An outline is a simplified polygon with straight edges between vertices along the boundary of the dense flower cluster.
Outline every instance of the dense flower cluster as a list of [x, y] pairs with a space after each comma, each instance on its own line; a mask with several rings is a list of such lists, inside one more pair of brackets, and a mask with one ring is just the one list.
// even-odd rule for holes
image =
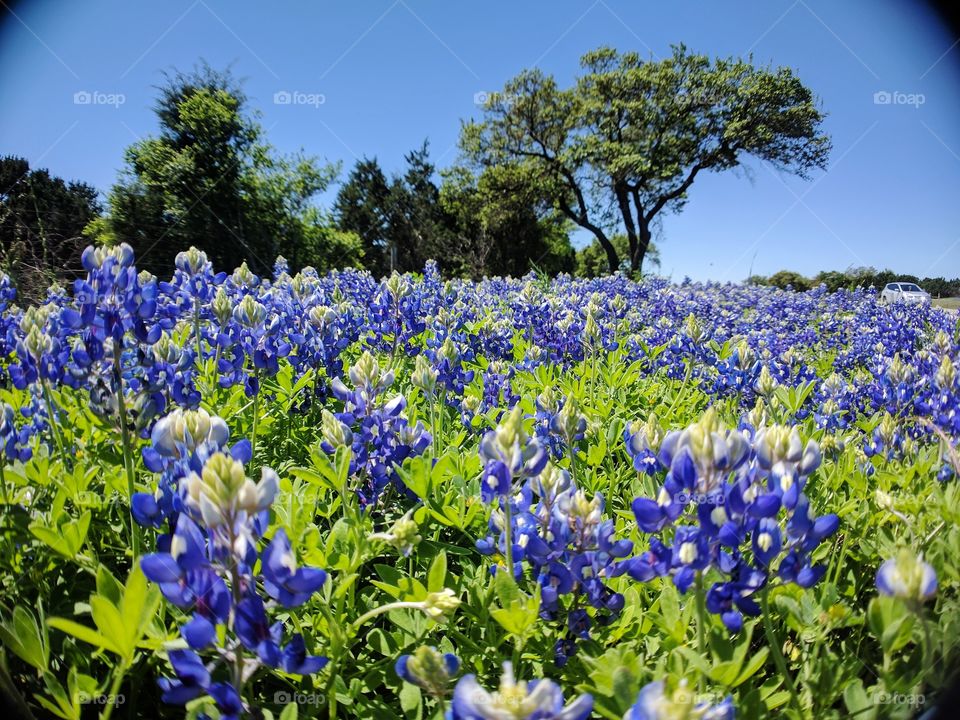
[[396, 472], [396, 468], [405, 458], [421, 454], [430, 445], [431, 437], [420, 421], [411, 426], [403, 412], [407, 402], [401, 394], [387, 399], [384, 394], [394, 382], [395, 375], [392, 370], [382, 371], [372, 354], [366, 352], [349, 370], [349, 378], [353, 386], [352, 391], [338, 378], [334, 379], [331, 388], [333, 395], [343, 403], [343, 410], [334, 417], [327, 413], [324, 422], [324, 451], [331, 452], [342, 445], [352, 448], [351, 473], [362, 480], [357, 490], [362, 508], [376, 504], [384, 490], [392, 484], [398, 491], [406, 491]]
[[[480, 444], [480, 453], [484, 463], [480, 494], [484, 502], [497, 502], [489, 522], [491, 535], [477, 542], [478, 549], [485, 555], [500, 554], [517, 579], [522, 577], [526, 565], [540, 586], [541, 599], [540, 614], [544, 619], [566, 618], [566, 633], [555, 645], [555, 661], [562, 666], [575, 651], [577, 640], [588, 638], [593, 623], [607, 624], [616, 618], [624, 604], [624, 596], [609, 589], [603, 580], [617, 562], [631, 553], [633, 542], [614, 538], [614, 521], [603, 518], [604, 500], [600, 494], [590, 498], [573, 483], [568, 472], [548, 462], [543, 447], [523, 430], [523, 414], [518, 407], [505, 417], [499, 426], [485, 435]], [[562, 420], [569, 414], [558, 413], [562, 435], [569, 439], [583, 432], [579, 420]]]
[[[479, 439], [480, 496], [489, 530], [475, 547], [527, 590], [536, 589], [557, 666], [564, 666], [599, 627], [620, 617], [626, 575], [640, 582], [667, 576], [684, 593], [696, 586], [705, 607], [736, 633], [777, 583], [810, 588], [825, 574], [817, 550], [840, 526], [836, 514], [815, 515], [805, 491], [822, 460], [851, 448], [863, 473], [922, 459], [948, 482], [960, 473], [960, 352], [955, 317], [931, 306], [879, 306], [868, 291], [794, 293], [759, 287], [616, 277], [443, 280], [431, 263], [420, 277], [396, 274], [379, 281], [361, 270], [295, 272], [279, 257], [271, 275], [259, 276], [244, 264], [228, 274], [194, 247], [179, 254], [169, 281], [138, 271], [129, 245], [86, 249], [81, 278], [22, 311], [8, 277], [0, 274], [0, 455], [21, 482], [35, 466], [66, 480], [92, 450], [89, 438], [121, 438], [132, 518], [155, 538], [156, 551], [138, 558], [144, 573], [181, 612], [180, 638], [165, 650], [174, 676], [159, 681], [165, 701], [181, 704], [206, 696], [224, 719], [253, 711], [243, 689], [261, 667], [302, 676], [320, 671], [326, 660], [307, 651], [311, 632], [287, 634], [287, 625], [301, 627], [286, 611], [306, 604], [327, 581], [323, 569], [299, 566], [285, 529], [269, 525], [279, 480], [266, 466], [257, 482], [247, 476], [256, 442], [259, 403], [282, 391], [290, 413], [307, 420], [301, 447], [349, 456], [349, 484], [363, 509], [383, 511], [393, 524], [365, 534], [370, 548], [393, 551], [416, 565], [418, 546], [444, 543], [427, 524], [435, 509], [400, 480], [403, 463], [426, 452], [439, 469], [455, 454], [432, 439], [454, 437], [462, 450]], [[590, 695], [565, 705], [562, 690], [550, 680], [517, 682], [508, 663], [498, 690], [486, 691], [472, 673], [461, 677], [457, 655], [425, 645], [396, 661], [396, 675], [433, 698], [452, 698], [448, 719], [575, 720], [591, 714]], [[635, 556], [632, 541], [618, 537], [604, 495], [587, 491], [598, 454], [613, 453], [611, 436], [598, 437], [594, 389], [650, 380], [669, 386], [656, 416], [646, 402], [622, 435], [631, 464], [659, 492], [633, 501], [630, 509], [650, 548]], [[667, 679], [644, 686], [624, 718], [732, 718], [731, 699], [705, 701]], [[905, 549], [877, 570], [877, 590], [918, 610], [937, 593], [937, 574], [921, 556]], [[416, 608], [438, 623], [447, 622], [460, 602], [457, 592], [434, 590], [366, 611], [364, 621], [398, 608]], [[249, 439], [231, 443], [226, 421], [202, 408], [241, 399], [240, 388], [252, 401], [230, 410], [254, 419]], [[685, 408], [713, 405], [699, 421], [682, 430], [666, 431]], [[132, 460], [137, 449], [157, 485], [144, 493]], [[31, 508], [30, 527], [40, 539], [47, 508]], [[56, 508], [73, 510], [66, 482]], [[721, 423], [717, 412], [743, 417], [735, 428]], [[469, 497], [462, 522], [478, 517]], [[609, 425], [619, 433], [622, 414], [613, 413]], [[142, 534], [129, 533], [135, 556]]]
[[[808, 588], [818, 582], [826, 568], [812, 564], [811, 555], [821, 542], [838, 530], [839, 521], [836, 515], [815, 516], [803, 491], [808, 478], [821, 463], [820, 449], [813, 440], [803, 445], [797, 428], [774, 425], [758, 428], [752, 439], [742, 432], [722, 427], [712, 408], [693, 426], [666, 434], [656, 451], [656, 459], [668, 472], [656, 498], [636, 498], [631, 505], [641, 531], [653, 533], [648, 552], [619, 564], [616, 572], [627, 572], [640, 582], [669, 574], [680, 591], [686, 592], [697, 578], [714, 569], [726, 578], [712, 584], [706, 594], [706, 607], [721, 618], [730, 631], [740, 631], [744, 615], [758, 615], [761, 609], [753, 596], [774, 578]], [[650, 434], [642, 427], [626, 445], [643, 468], [650, 452]]]
[[[176, 678], [160, 680], [164, 701], [180, 705], [205, 693], [214, 699], [222, 717], [238, 717], [243, 710], [242, 687], [261, 665], [295, 674], [311, 674], [324, 667], [325, 658], [309, 655], [299, 632], [283, 643], [283, 622], [269, 623], [267, 612], [273, 606], [292, 608], [302, 605], [325, 583], [324, 570], [297, 566], [287, 534], [280, 528], [260, 553], [257, 546], [267, 529], [269, 509], [278, 490], [278, 478], [272, 470], [263, 467], [259, 483], [247, 477], [243, 464], [249, 460], [249, 443], [239, 442], [227, 451], [228, 432], [223, 420], [201, 411], [177, 411], [155, 424], [152, 447], [145, 454], [148, 464], [161, 473], [161, 485], [155, 496], [138, 495], [133, 509], [139, 521], [156, 526], [163, 520], [169, 521], [173, 534], [161, 539], [161, 551], [143, 556], [140, 563], [146, 577], [158, 584], [166, 600], [192, 614], [180, 631], [190, 649], [172, 649], [167, 653]], [[214, 650], [217, 665], [223, 664], [227, 680], [213, 682], [210, 668], [203, 663], [197, 651]], [[226, 643], [217, 643], [217, 626], [227, 627]], [[252, 573], [259, 557], [261, 570], [259, 578]], [[258, 580], [267, 596], [266, 603], [258, 590]]]

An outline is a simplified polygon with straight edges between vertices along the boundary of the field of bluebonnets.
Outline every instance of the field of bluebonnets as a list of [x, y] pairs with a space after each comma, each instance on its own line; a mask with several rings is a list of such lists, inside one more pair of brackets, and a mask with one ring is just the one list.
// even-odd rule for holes
[[960, 660], [960, 496], [957, 459], [960, 343], [956, 318], [929, 306], [879, 306], [873, 292], [791, 292], [762, 287], [567, 277], [444, 281], [429, 264], [422, 275], [376, 279], [364, 271], [289, 274], [281, 258], [270, 278], [212, 267], [200, 251], [181, 252], [172, 280], [138, 272], [131, 249], [121, 246], [84, 252], [85, 278], [24, 309], [7, 279], [0, 280], [0, 431], [3, 513], [0, 606], [4, 688], [36, 717], [345, 718], [561, 719], [913, 717], [934, 706]]

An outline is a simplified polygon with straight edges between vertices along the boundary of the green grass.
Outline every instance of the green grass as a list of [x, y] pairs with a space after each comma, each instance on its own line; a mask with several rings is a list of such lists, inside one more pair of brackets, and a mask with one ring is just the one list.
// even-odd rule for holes
[[960, 309], [960, 298], [942, 298], [932, 300], [933, 305], [948, 309]]

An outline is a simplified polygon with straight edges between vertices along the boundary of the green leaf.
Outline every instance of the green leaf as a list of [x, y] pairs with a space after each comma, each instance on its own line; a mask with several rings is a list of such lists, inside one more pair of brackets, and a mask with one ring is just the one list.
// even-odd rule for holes
[[447, 558], [445, 550], [441, 550], [434, 559], [429, 570], [427, 588], [429, 592], [437, 592], [441, 590], [445, 587], [445, 583], [447, 570]]
[[96, 592], [106, 597], [115, 604], [119, 604], [123, 594], [123, 587], [105, 565], [101, 565], [97, 568], [96, 581]]
[[870, 717], [866, 712], [874, 707], [863, 685], [862, 681], [858, 678], [846, 686], [843, 691], [843, 699], [850, 716], [855, 716], [859, 718], [865, 718]]
[[100, 633], [111, 640], [121, 656], [128, 659], [133, 655], [134, 643], [130, 641], [130, 633], [118, 608], [105, 597], [98, 595], [93, 595], [90, 599], [91, 611], [94, 621]]
[[298, 716], [298, 707], [296, 702], [293, 702], [286, 705], [280, 715], [278, 720], [297, 720]]
[[494, 578], [495, 595], [501, 606], [505, 607], [510, 606], [521, 600], [521, 593], [514, 579], [506, 572], [498, 572]]
[[60, 630], [82, 641], [100, 648], [108, 650], [118, 655], [122, 654], [120, 650], [114, 642], [97, 631], [74, 621], [64, 618], [53, 617], [48, 619], [47, 623], [49, 627]]
[[4, 623], [0, 626], [0, 639], [3, 645], [7, 647], [23, 660], [40, 671], [46, 671], [49, 664], [49, 648], [39, 625], [31, 612], [22, 606], [16, 606], [13, 613], [12, 624]]
[[417, 709], [422, 702], [422, 695], [419, 687], [405, 682], [399, 694], [401, 708], [405, 713], [409, 713]]
[[[751, 654], [749, 659], [736, 679], [730, 686], [737, 687], [756, 674], [764, 664], [769, 654], [769, 648], [763, 647]], [[745, 642], [744, 647], [750, 647]]]

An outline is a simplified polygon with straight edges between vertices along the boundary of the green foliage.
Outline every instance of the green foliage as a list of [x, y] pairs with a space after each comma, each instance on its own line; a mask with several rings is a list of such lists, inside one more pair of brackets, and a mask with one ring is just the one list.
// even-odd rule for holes
[[[577, 263], [576, 272], [577, 277], [593, 278], [605, 276], [609, 273], [609, 266], [605, 252], [597, 241], [593, 241], [588, 245], [577, 251], [576, 258]], [[610, 238], [615, 250], [621, 259], [617, 270], [630, 276], [629, 257], [629, 240], [625, 234], [617, 234]], [[650, 266], [660, 268], [660, 263], [659, 251], [652, 241], [646, 252], [646, 260]]]
[[574, 267], [574, 252], [568, 241], [568, 224], [540, 202], [529, 178], [509, 168], [492, 168], [476, 176], [467, 168], [458, 165], [443, 172], [440, 186], [434, 181], [435, 169], [429, 159], [427, 143], [406, 155], [406, 172], [388, 179], [375, 159], [359, 159], [338, 192], [334, 210], [339, 228], [358, 234], [364, 244], [364, 265], [377, 277], [392, 271], [420, 271], [427, 260], [435, 260], [445, 275], [479, 277], [486, 275], [521, 276], [535, 268], [545, 273], [571, 272]]
[[331, 184], [339, 168], [300, 154], [281, 156], [267, 143], [242, 91], [231, 75], [203, 67], [191, 73], [168, 76], [155, 108], [160, 126], [159, 135], [135, 142], [126, 152], [124, 173], [109, 195], [106, 221], [92, 225], [88, 233], [98, 242], [128, 242], [137, 253], [138, 266], [160, 275], [169, 275], [177, 252], [192, 244], [205, 251], [218, 267], [233, 268], [245, 261], [258, 274], [268, 273], [277, 255], [285, 256], [294, 270], [311, 265], [321, 270], [357, 264], [363, 255], [359, 237], [336, 229], [331, 218], [315, 205], [315, 198]]
[[797, 291], [804, 291], [810, 289], [810, 281], [801, 275], [792, 271], [782, 270], [767, 278], [766, 284], [783, 289], [791, 288]]
[[0, 157], [0, 270], [11, 276], [21, 296], [27, 301], [41, 298], [48, 284], [55, 279], [71, 278], [81, 270], [78, 260], [86, 241], [83, 236], [84, 227], [99, 216], [101, 209], [96, 190], [88, 184], [80, 182], [66, 182], [43, 169], [31, 169], [27, 160], [17, 157]]
[[456, 236], [453, 250], [459, 266], [455, 270], [458, 274], [476, 277], [487, 275], [520, 277], [533, 269], [551, 275], [574, 270], [575, 253], [568, 239], [569, 223], [541, 202], [534, 184], [534, 179], [517, 166], [491, 167], [476, 175], [468, 167], [456, 166], [444, 173], [444, 182], [441, 188], [441, 202], [452, 218]]
[[881, 290], [889, 283], [899, 281], [916, 283], [934, 297], [960, 297], [960, 278], [948, 279], [941, 277], [931, 278], [897, 273], [888, 269], [880, 271], [867, 267], [854, 267], [842, 272], [836, 271], [822, 271], [810, 279], [792, 271], [782, 270], [767, 278], [757, 275], [748, 279], [749, 284], [770, 285], [784, 289], [790, 286], [795, 290], [801, 291], [824, 285], [829, 292], [835, 292], [842, 289], [855, 290], [859, 288]]

